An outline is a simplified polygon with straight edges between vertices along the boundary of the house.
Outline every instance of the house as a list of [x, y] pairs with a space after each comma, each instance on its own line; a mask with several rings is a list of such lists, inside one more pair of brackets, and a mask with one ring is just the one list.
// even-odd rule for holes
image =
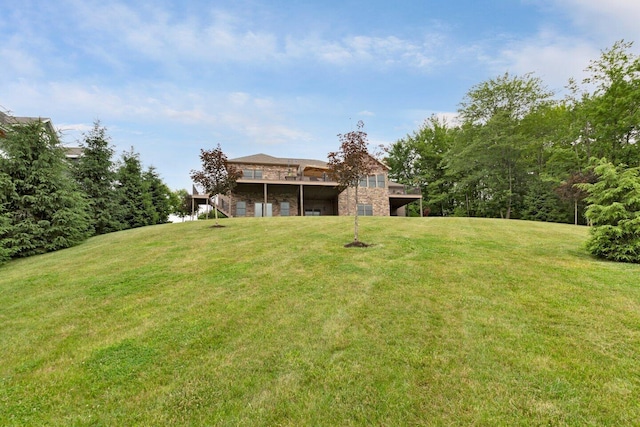
[[52, 120], [48, 118], [34, 117], [17, 117], [6, 114], [0, 111], [0, 137], [5, 137], [7, 132], [11, 131], [11, 128], [17, 125], [23, 125], [39, 121], [43, 123], [48, 132], [55, 137], [58, 143], [57, 134], [51, 121]]
[[[6, 137], [8, 131], [9, 133], [13, 127], [33, 123], [38, 121], [42, 123], [47, 131], [54, 139], [54, 144], [59, 146], [60, 142], [57, 132], [54, 127], [50, 118], [34, 117], [18, 117], [9, 115], [0, 111], [0, 138]], [[82, 155], [83, 151], [81, 147], [63, 147], [66, 158], [70, 161], [75, 161]]]
[[242, 176], [238, 179], [232, 194], [219, 197], [219, 210], [228, 216], [239, 217], [353, 215], [358, 208], [358, 215], [371, 216], [405, 215], [404, 207], [413, 201], [423, 202], [419, 189], [410, 189], [389, 180], [387, 166], [377, 161], [373, 173], [361, 181], [358, 192], [359, 204], [355, 206], [355, 188], [349, 188], [339, 192], [338, 184], [330, 178], [328, 165], [325, 161], [306, 159], [280, 158], [262, 154], [258, 154], [229, 160], [229, 164], [242, 171]]

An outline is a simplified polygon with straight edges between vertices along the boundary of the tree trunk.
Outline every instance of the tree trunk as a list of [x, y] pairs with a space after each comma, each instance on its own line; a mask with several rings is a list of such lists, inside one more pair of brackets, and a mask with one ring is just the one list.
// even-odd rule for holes
[[354, 231], [354, 241], [357, 242], [358, 240], [358, 190], [359, 184], [356, 184], [355, 191], [355, 210]]
[[215, 222], [215, 226], [218, 226], [218, 207], [217, 209], [218, 203], [218, 197], [216, 194], [214, 201], [214, 208]]
[[578, 201], [577, 197], [574, 201], [574, 224], [577, 225], [578, 225]]

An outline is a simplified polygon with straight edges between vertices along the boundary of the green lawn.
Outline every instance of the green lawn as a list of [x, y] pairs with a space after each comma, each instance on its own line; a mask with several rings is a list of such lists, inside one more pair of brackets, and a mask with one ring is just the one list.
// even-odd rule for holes
[[242, 425], [339, 426], [350, 425], [638, 425], [640, 418], [640, 266], [600, 262], [587, 255], [583, 247], [588, 231], [585, 227], [517, 221], [455, 218], [361, 218], [361, 240], [374, 245], [368, 248], [343, 248], [352, 238], [352, 217], [296, 218], [224, 219], [225, 228], [211, 228], [212, 221], [154, 226], [93, 238], [77, 247], [0, 266], [0, 425]]

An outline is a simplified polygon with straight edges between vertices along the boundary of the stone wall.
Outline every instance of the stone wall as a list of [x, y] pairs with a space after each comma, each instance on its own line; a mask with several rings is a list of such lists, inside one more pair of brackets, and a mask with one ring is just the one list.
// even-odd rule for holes
[[[372, 205], [374, 216], [389, 216], [390, 214], [388, 192], [386, 188], [367, 188], [359, 187], [358, 192], [358, 203]], [[355, 197], [355, 188], [351, 187], [343, 191], [338, 198], [338, 215], [355, 215], [356, 210]]]
[[[373, 175], [380, 174], [384, 174], [385, 178], [385, 187], [358, 187], [358, 204], [372, 205], [374, 216], [390, 216], [388, 181], [388, 177], [387, 170], [379, 166], [370, 173]], [[355, 197], [355, 188], [351, 187], [343, 191], [338, 198], [338, 215], [355, 215], [356, 210]]]
[[[289, 202], [289, 216], [298, 216], [298, 193], [295, 188], [290, 190], [269, 189], [267, 196], [267, 203], [272, 203], [273, 216], [281, 216], [281, 202]], [[243, 192], [241, 193], [234, 193], [233, 197], [231, 214], [235, 217], [237, 217], [237, 202], [242, 201], [246, 203], [246, 216], [251, 217], [255, 216], [255, 203], [264, 203], [264, 192]]]
[[263, 175], [261, 179], [270, 180], [284, 180], [291, 176], [297, 176], [298, 172], [298, 167], [296, 166], [286, 167], [288, 166], [272, 165], [266, 165], [244, 164], [233, 164], [241, 171], [245, 169], [257, 170], [261, 170]]

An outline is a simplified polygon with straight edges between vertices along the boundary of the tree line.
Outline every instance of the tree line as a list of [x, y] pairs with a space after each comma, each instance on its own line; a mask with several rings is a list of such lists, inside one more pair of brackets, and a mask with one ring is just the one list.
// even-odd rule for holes
[[97, 121], [80, 143], [83, 153], [76, 161], [69, 161], [55, 136], [40, 120], [29, 123], [12, 126], [0, 141], [0, 261], [39, 254], [73, 246], [92, 236], [148, 225], [165, 223], [177, 204], [176, 195], [170, 191], [153, 166], [143, 169], [139, 155], [132, 149], [123, 153], [118, 161], [114, 161], [114, 152], [105, 128]]
[[585, 69], [587, 76], [581, 83], [571, 79], [567, 84], [568, 95], [560, 99], [532, 74], [518, 76], [507, 73], [473, 86], [460, 103], [457, 122], [454, 126], [433, 115], [416, 131], [388, 147], [385, 160], [390, 167], [390, 177], [402, 183], [421, 187], [427, 213], [433, 215], [508, 218], [593, 225], [587, 247], [593, 255], [616, 261], [640, 262], [640, 76], [640, 58], [631, 52], [632, 43], [618, 41]]
[[630, 52], [631, 43], [620, 41], [601, 53], [600, 58], [591, 62], [586, 71], [589, 76], [579, 83], [571, 79], [567, 86], [569, 95], [560, 100], [533, 74], [518, 76], [507, 73], [473, 86], [459, 105], [458, 121], [455, 125], [435, 116], [428, 118], [422, 127], [388, 147], [386, 157], [392, 179], [404, 184], [421, 186], [428, 214], [508, 218], [585, 224], [589, 219], [585, 216], [588, 203], [586, 187], [575, 184], [596, 182], [593, 159], [605, 159], [617, 167], [629, 168], [640, 166], [640, 147], [637, 140], [640, 127], [640, 60]]

